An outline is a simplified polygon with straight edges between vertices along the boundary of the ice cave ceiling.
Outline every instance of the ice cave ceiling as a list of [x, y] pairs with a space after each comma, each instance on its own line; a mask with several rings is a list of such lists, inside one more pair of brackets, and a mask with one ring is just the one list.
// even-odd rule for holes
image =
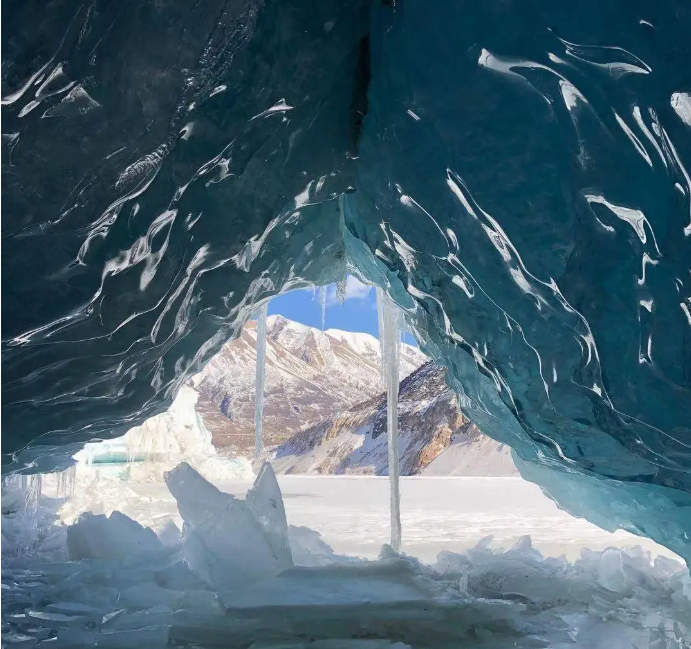
[[385, 288], [405, 311], [425, 350], [446, 365], [463, 406], [483, 431], [515, 448], [524, 476], [541, 484], [562, 506], [605, 527], [624, 526], [691, 558], [691, 200], [691, 2], [496, 0], [468, 2], [293, 0], [128, 3], [26, 0], [2, 3], [2, 446], [4, 471], [57, 469], [87, 439], [114, 436], [166, 407], [179, 385], [235, 333], [261, 300], [288, 288], [333, 281], [349, 266]]

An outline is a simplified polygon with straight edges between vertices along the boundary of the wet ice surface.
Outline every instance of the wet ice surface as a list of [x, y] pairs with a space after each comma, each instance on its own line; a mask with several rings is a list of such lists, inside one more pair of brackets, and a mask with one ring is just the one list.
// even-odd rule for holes
[[[79, 517], [73, 527], [55, 526], [51, 518], [59, 501], [46, 497], [55, 478], [44, 480], [44, 499], [21, 512], [17, 499], [3, 497], [2, 614], [3, 647], [209, 647], [343, 649], [385, 649], [391, 647], [523, 647], [643, 649], [686, 648], [691, 640], [691, 579], [681, 563], [638, 550], [585, 550], [576, 562], [544, 558], [524, 533], [533, 533], [538, 547], [552, 544], [572, 555], [580, 545], [628, 544], [639, 540], [626, 535], [609, 535], [560, 513], [536, 488], [517, 479], [409, 478], [401, 480], [404, 552], [427, 560], [393, 554], [389, 547], [387, 478], [276, 477], [266, 466], [252, 485], [246, 479], [212, 485], [185, 464], [165, 475], [174, 499], [161, 484], [118, 484], [118, 478], [101, 478], [101, 487], [88, 493], [79, 490], [79, 474], [71, 512], [99, 492], [127, 514], [155, 527], [159, 535], [110, 511]], [[494, 531], [495, 541], [478, 538]], [[357, 560], [345, 551], [374, 559]], [[31, 546], [18, 543], [20, 538], [33, 540]]]

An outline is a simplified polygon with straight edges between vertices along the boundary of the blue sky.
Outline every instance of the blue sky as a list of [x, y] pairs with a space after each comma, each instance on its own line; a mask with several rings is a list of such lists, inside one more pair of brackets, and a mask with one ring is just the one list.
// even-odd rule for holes
[[[364, 285], [354, 277], [348, 276], [346, 286], [346, 299], [342, 305], [338, 302], [335, 283], [327, 288], [325, 329], [333, 328], [349, 331], [366, 332], [378, 338], [376, 299], [374, 287]], [[289, 319], [317, 328], [321, 328], [321, 303], [318, 288], [316, 298], [314, 298], [312, 289], [287, 292], [271, 300], [268, 307], [268, 315], [279, 314]], [[413, 343], [412, 337], [406, 333], [405, 342]]]

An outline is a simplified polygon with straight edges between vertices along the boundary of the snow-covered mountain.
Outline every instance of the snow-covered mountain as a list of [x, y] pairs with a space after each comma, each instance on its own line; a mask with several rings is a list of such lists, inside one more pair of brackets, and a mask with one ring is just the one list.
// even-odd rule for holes
[[[380, 394], [384, 388], [381, 376], [381, 357], [379, 341], [371, 335], [330, 329], [323, 331], [275, 315], [267, 318], [267, 344], [265, 398], [263, 425], [264, 442], [267, 446], [285, 441], [301, 428], [323, 421], [352, 406]], [[217, 447], [232, 447], [241, 452], [253, 446], [254, 426], [256, 347], [256, 322], [250, 321], [238, 338], [225, 344], [222, 349], [191, 382], [200, 395], [197, 408]], [[401, 379], [428, 360], [416, 347], [401, 344]]]
[[[508, 448], [483, 435], [476, 427], [465, 419], [457, 405], [456, 397], [445, 382], [445, 370], [430, 362], [421, 367], [401, 382], [399, 390], [399, 449], [401, 474], [518, 476]], [[386, 395], [381, 394], [374, 398], [351, 407], [313, 426], [301, 430], [274, 451], [271, 465], [277, 473], [298, 473], [337, 474], [346, 473], [387, 474]]]

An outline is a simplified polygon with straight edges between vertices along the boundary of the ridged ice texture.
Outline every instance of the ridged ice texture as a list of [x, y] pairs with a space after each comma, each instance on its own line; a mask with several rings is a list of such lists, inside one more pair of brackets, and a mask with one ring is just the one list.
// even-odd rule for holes
[[611, 529], [619, 525], [655, 538], [689, 558], [691, 554], [691, 130], [686, 109], [680, 110], [678, 97], [691, 88], [690, 5], [686, 3], [597, 2], [480, 3], [470, 11], [461, 3], [408, 3], [397, 13], [377, 11], [372, 36], [372, 83], [360, 150], [358, 192], [348, 198], [347, 226], [355, 238], [356, 262], [366, 275], [375, 276], [374, 261], [387, 268], [390, 290], [416, 323], [426, 352], [445, 361], [469, 417], [486, 433], [513, 446], [526, 467], [524, 474], [540, 482], [565, 507]]
[[167, 407], [185, 376], [197, 371], [252, 314], [259, 300], [283, 288], [305, 286], [305, 278], [339, 279], [345, 272], [336, 196], [352, 184], [352, 135], [359, 118], [357, 96], [364, 96], [361, 40], [368, 28], [369, 8], [366, 2], [230, 2], [215, 0], [198, 4], [175, 0], [123, 9], [118, 3], [88, 6], [72, 0], [59, 0], [49, 5], [12, 2], [4, 8], [2, 89], [3, 381], [3, 466], [30, 441], [35, 443], [12, 467], [32, 462], [50, 469], [61, 446], [116, 435]]
[[[165, 407], [185, 377], [196, 371], [249, 316], [259, 301], [282, 289], [342, 278], [346, 259], [365, 277], [384, 287], [402, 308], [428, 354], [444, 362], [465, 410], [484, 432], [515, 447], [525, 472], [564, 506], [610, 528], [619, 525], [653, 538], [691, 557], [691, 205], [691, 4], [679, 0], [653, 3], [611, 0], [460, 3], [275, 2], [145, 3], [124, 11], [119, 4], [84, 6], [65, 0], [45, 6], [29, 2], [3, 7], [3, 444], [6, 470], [26, 466], [56, 467], [87, 438], [116, 435]], [[350, 188], [342, 211], [334, 198]]]

